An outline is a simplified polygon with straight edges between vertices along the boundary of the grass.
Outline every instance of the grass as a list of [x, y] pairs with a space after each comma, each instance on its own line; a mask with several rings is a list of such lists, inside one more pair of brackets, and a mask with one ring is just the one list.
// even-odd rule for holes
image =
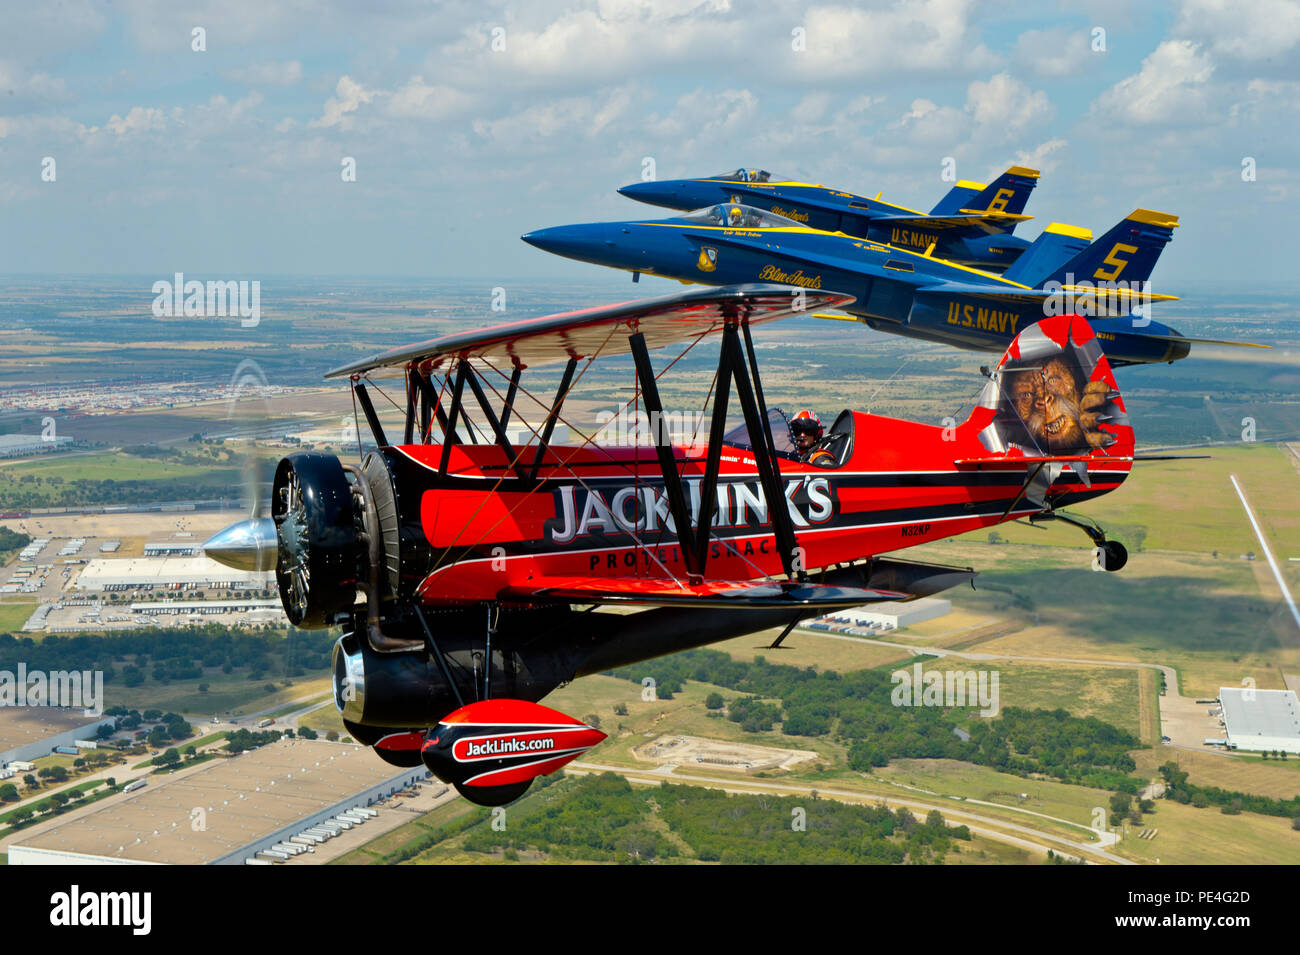
[[[874, 769], [871, 775], [883, 781], [904, 784], [948, 796], [976, 799], [1040, 813], [1073, 822], [1086, 827], [1091, 826], [1095, 807], [1108, 805], [1110, 792], [1043, 779], [1032, 779], [1001, 773], [989, 767], [949, 759], [895, 759], [886, 767]], [[1088, 835], [1076, 829], [1066, 829], [1076, 841], [1085, 841]], [[899, 788], [896, 793], [901, 799], [907, 796], [907, 790]], [[988, 807], [969, 806], [972, 813]], [[1020, 799], [1022, 792], [1028, 798]]]
[[1300, 759], [1293, 758], [1285, 761], [1271, 760], [1265, 761], [1257, 757], [1221, 754], [1210, 751], [1199, 751], [1161, 746], [1134, 754], [1139, 773], [1158, 779], [1158, 767], [1169, 761], [1178, 763], [1181, 769], [1189, 773], [1189, 782], [1196, 785], [1219, 787], [1228, 790], [1282, 799], [1290, 799], [1300, 792], [1300, 779], [1296, 775], [1300, 768]]
[[1290, 819], [1246, 813], [1227, 815], [1212, 807], [1201, 809], [1164, 799], [1156, 801], [1157, 811], [1145, 817], [1146, 825], [1160, 830], [1155, 838], [1148, 840], [1127, 836], [1112, 851], [1137, 861], [1189, 865], [1300, 864], [1300, 832], [1292, 831]]
[[[17, 485], [25, 490], [44, 491], [49, 488], [61, 488], [77, 481], [100, 481], [110, 479], [117, 481], [140, 480], [154, 480], [179, 477], [191, 477], [216, 471], [231, 471], [231, 462], [210, 466], [172, 463], [160, 458], [139, 457], [121, 452], [106, 452], [99, 454], [80, 455], [63, 461], [57, 456], [40, 459], [30, 459], [6, 465], [3, 470], [17, 480], [26, 475], [41, 477], [47, 482], [38, 486], [33, 482]], [[49, 478], [60, 478], [66, 483], [52, 485], [48, 484]]]
[[0, 633], [7, 633], [18, 634], [38, 605], [36, 602], [6, 602], [0, 604]]

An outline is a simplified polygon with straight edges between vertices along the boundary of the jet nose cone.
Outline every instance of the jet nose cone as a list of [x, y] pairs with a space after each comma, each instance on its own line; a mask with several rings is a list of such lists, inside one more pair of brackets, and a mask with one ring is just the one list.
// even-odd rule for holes
[[672, 208], [681, 208], [678, 201], [681, 183], [677, 181], [651, 181], [630, 184], [617, 190], [623, 196], [645, 203]]
[[277, 539], [274, 521], [270, 518], [254, 518], [233, 524], [220, 531], [203, 543], [202, 548], [205, 556], [226, 566], [245, 571], [267, 571], [275, 569], [277, 554]]
[[602, 248], [609, 246], [605, 229], [598, 225], [571, 225], [541, 229], [522, 235], [522, 240], [535, 247], [556, 255], [585, 260]]

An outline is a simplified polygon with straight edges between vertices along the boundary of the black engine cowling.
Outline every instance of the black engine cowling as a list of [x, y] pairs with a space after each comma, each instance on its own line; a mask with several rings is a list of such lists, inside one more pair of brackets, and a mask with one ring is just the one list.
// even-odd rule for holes
[[308, 630], [329, 627], [340, 613], [349, 612], [355, 602], [362, 554], [351, 485], [337, 457], [317, 452], [298, 452], [283, 458], [278, 465], [273, 485], [272, 518], [276, 527], [278, 553], [275, 573], [283, 607], [292, 624]]

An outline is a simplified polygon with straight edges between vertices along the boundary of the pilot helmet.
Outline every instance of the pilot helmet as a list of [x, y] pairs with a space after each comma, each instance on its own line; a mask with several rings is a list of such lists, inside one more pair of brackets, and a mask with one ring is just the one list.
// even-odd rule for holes
[[789, 426], [792, 433], [797, 437], [801, 435], [812, 435], [815, 439], [819, 439], [823, 436], [824, 428], [822, 421], [813, 411], [804, 409], [797, 413], [790, 421]]

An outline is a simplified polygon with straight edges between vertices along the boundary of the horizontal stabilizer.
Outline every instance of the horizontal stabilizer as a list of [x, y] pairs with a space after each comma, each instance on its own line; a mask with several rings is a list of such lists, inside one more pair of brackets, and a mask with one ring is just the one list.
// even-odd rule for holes
[[754, 581], [708, 580], [695, 584], [665, 578], [581, 576], [534, 577], [524, 585], [511, 586], [498, 595], [502, 601], [650, 605], [703, 608], [768, 610], [787, 607], [804, 607], [827, 610], [877, 602], [909, 599], [912, 595], [888, 590], [835, 586], [794, 581]]
[[873, 223], [910, 228], [918, 228], [938, 231], [979, 228], [987, 232], [1002, 232], [1020, 222], [1033, 218], [1033, 216], [1002, 213], [984, 213], [963, 210], [962, 214], [939, 216], [889, 215], [873, 217]]

